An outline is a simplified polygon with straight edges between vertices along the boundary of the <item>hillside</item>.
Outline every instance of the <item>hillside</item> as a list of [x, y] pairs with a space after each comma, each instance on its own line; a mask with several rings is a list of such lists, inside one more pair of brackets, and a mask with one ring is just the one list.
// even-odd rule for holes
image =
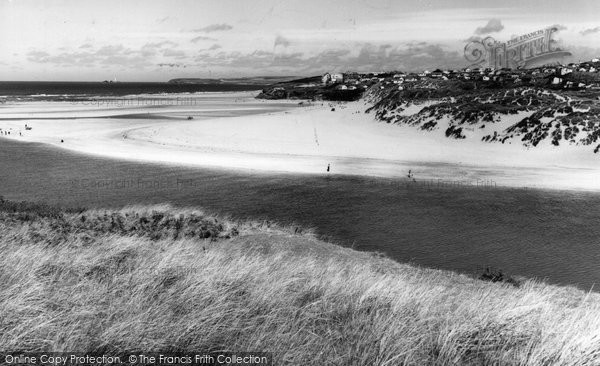
[[132, 351], [272, 351], [275, 365], [597, 365], [600, 360], [600, 295], [526, 280], [515, 286], [504, 282], [490, 283], [453, 273], [400, 264], [375, 253], [359, 252], [323, 242], [297, 228], [282, 228], [267, 222], [238, 222], [207, 215], [201, 211], [163, 206], [126, 208], [119, 211], [89, 210], [63, 211], [53, 207], [0, 200], [0, 308], [5, 316], [0, 316], [0, 351], [17, 350], [24, 351], [75, 350], [120, 355]]
[[532, 69], [477, 69], [423, 71], [419, 73], [406, 73], [402, 72], [325, 74], [321, 77], [314, 77], [276, 83], [262, 90], [256, 98], [271, 99], [300, 99], [342, 101], [353, 101], [364, 97], [370, 105], [366, 112], [374, 112], [378, 120], [390, 123], [410, 125], [425, 131], [441, 130], [448, 138], [465, 139], [475, 139], [492, 143], [521, 144], [529, 148], [544, 145], [554, 146], [575, 145], [587, 146], [595, 153], [600, 152], [600, 60], [595, 60], [570, 65], [544, 66]]
[[367, 111], [375, 113], [377, 119], [388, 123], [407, 124], [426, 131], [442, 130], [448, 138], [466, 139], [478, 139], [492, 143], [521, 144], [528, 147], [534, 147], [545, 144], [554, 146], [571, 145], [589, 146], [590, 150], [597, 154], [600, 150], [600, 90], [596, 89], [575, 90], [551, 88], [546, 85], [501, 84], [491, 85], [487, 83], [449, 80], [437, 80], [433, 81], [418, 81], [400, 89], [394, 84], [379, 84], [369, 90], [368, 98], [372, 105]]
[[363, 94], [365, 88], [353, 86], [351, 89], [342, 89], [336, 84], [323, 84], [320, 76], [314, 76], [305, 78], [286, 81], [273, 84], [263, 89], [257, 98], [262, 99], [294, 99], [317, 100], [342, 101], [351, 101], [358, 100]]

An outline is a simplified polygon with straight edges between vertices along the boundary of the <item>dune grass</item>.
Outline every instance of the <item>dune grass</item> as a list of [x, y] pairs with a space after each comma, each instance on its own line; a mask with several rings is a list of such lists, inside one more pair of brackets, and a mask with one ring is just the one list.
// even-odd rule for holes
[[281, 228], [268, 223], [243, 223], [220, 219], [195, 210], [177, 210], [167, 206], [133, 207], [114, 212], [74, 210], [46, 212], [27, 205], [14, 209], [4, 200], [0, 214], [0, 351], [73, 351], [124, 354], [131, 351], [271, 351], [277, 365], [600, 365], [600, 295], [526, 280], [519, 288], [507, 284], [484, 282], [454, 273], [403, 265], [377, 254], [359, 252], [320, 241], [311, 234], [297, 234], [297, 228]]

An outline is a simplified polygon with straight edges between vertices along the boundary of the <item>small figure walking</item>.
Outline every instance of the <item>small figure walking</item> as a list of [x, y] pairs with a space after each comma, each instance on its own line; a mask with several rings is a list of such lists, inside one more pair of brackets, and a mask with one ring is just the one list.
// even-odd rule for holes
[[327, 172], [330, 172], [330, 164], [328, 164], [327, 168]]

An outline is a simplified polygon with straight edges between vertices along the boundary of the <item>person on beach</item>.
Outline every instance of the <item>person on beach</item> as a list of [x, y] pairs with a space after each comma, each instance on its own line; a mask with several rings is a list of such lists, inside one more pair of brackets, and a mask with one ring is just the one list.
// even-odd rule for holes
[[330, 164], [328, 164], [327, 168], [327, 172], [330, 172]]

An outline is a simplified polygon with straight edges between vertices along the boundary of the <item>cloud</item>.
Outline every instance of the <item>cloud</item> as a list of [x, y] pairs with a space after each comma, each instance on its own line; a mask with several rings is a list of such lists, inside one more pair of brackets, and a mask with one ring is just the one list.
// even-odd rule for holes
[[592, 59], [596, 58], [600, 56], [600, 47], [595, 47], [579, 46], [567, 44], [565, 47], [572, 55], [565, 58], [564, 62], [573, 62], [588, 61]]
[[175, 63], [159, 63], [158, 66], [160, 67], [177, 68], [183, 67], [184, 69], [186, 66], [186, 65]]
[[196, 43], [200, 41], [216, 41], [217, 39], [210, 37], [202, 36], [198, 36], [190, 40], [191, 42]]
[[591, 35], [589, 34], [594, 34], [600, 32], [600, 26], [598, 26], [598, 27], [586, 29], [580, 32], [581, 35], [584, 36]]
[[556, 28], [559, 32], [560, 30], [564, 30], [568, 29], [567, 26], [560, 24], [555, 24], [550, 27], [551, 28]]
[[499, 32], [504, 29], [504, 27], [501, 23], [501, 19], [499, 19], [494, 18], [489, 20], [487, 24], [483, 27], [479, 27], [475, 30], [475, 34], [482, 35], [497, 32]]
[[288, 75], [316, 75], [328, 71], [356, 71], [363, 72], [400, 70], [404, 71], [431, 70], [438, 68], [458, 68], [466, 65], [462, 52], [437, 43], [419, 42], [397, 43], [377, 43], [359, 42], [335, 47], [321, 52], [290, 52], [290, 47], [276, 47], [272, 49], [257, 49], [249, 52], [225, 50], [220, 43], [209, 43], [194, 54], [179, 48], [177, 43], [170, 41], [148, 42], [140, 47], [133, 48], [120, 44], [101, 45], [97, 47], [52, 52], [42, 49], [32, 50], [25, 56], [31, 62], [61, 67], [119, 68], [138, 71], [142, 69], [153, 70], [159, 67], [165, 69], [196, 70], [215, 69], [224, 74], [254, 75], [259, 74]]
[[27, 59], [32, 62], [40, 63], [47, 62], [47, 61], [50, 56], [47, 52], [43, 51], [39, 51], [35, 50], [37, 51], [32, 51], [28, 52], [27, 57], [28, 55]]
[[162, 41], [160, 42], [155, 42], [147, 43], [142, 46], [140, 50], [143, 56], [147, 57], [151, 57], [157, 55], [161, 50], [163, 53], [166, 48], [172, 48], [178, 44], [172, 41]]
[[194, 32], [200, 32], [209, 33], [219, 31], [227, 31], [232, 29], [233, 27], [232, 26], [228, 24], [223, 23], [221, 24], [212, 24], [202, 28], [196, 29], [195, 28]]
[[401, 70], [406, 71], [414, 71], [426, 69], [433, 70], [437, 68], [457, 68], [465, 66], [466, 62], [461, 52], [450, 50], [441, 45], [424, 42], [413, 42], [399, 45], [362, 43], [351, 47], [334, 49], [310, 55], [298, 52], [292, 53], [285, 53], [273, 51], [256, 50], [249, 53], [235, 52], [225, 52], [211, 53], [206, 50], [201, 51], [194, 59], [194, 67], [203, 68], [221, 68], [225, 70], [231, 69], [241, 73], [259, 73], [309, 75], [316, 75], [326, 71], [356, 71], [363, 72]]
[[147, 58], [140, 55], [112, 55], [100, 60], [100, 64], [114, 67], [115, 66], [119, 66], [133, 69], [146, 67], [151, 65]]
[[270, 67], [281, 67], [290, 69], [296, 67], [303, 62], [302, 55], [303, 57], [303, 53], [299, 52], [295, 52], [297, 53], [274, 55], [271, 61]]
[[124, 46], [120, 44], [118, 45], [109, 45], [101, 47], [98, 51], [96, 51], [95, 55], [100, 56], [117, 56], [130, 54], [134, 51], [132, 50], [124, 47]]
[[157, 48], [169, 46], [170, 47], [171, 47], [179, 45], [175, 42], [168, 40], [164, 41], [158, 42], [145, 43], [144, 47], [152, 47]]
[[321, 65], [328, 68], [334, 68], [345, 63], [351, 53], [351, 51], [347, 49], [333, 49], [331, 50], [324, 51], [314, 56], [311, 61], [312, 65], [309, 67], [313, 67], [316, 65]]
[[187, 57], [186, 56], [185, 52], [171, 48], [170, 49], [166, 49], [162, 51], [163, 56], [168, 57], [183, 58]]
[[482, 40], [482, 37], [478, 36], [472, 36], [464, 40], [464, 42], [478, 42]]
[[86, 49], [94, 47], [89, 43], [85, 43], [87, 44], [82, 44], [82, 45], [78, 47], [81, 49]]
[[197, 64], [194, 66], [203, 67], [225, 67], [234, 69], [237, 71], [245, 69], [253, 71], [260, 70], [261, 73], [272, 72], [275, 67], [292, 69], [302, 64], [301, 53], [296, 53], [288, 55], [279, 55], [273, 52], [261, 50], [256, 50], [249, 53], [242, 53], [237, 51], [231, 52], [223, 52], [215, 53], [203, 52], [196, 56], [194, 60]]
[[55, 64], [61, 66], [73, 66], [77, 65], [82, 66], [93, 66], [97, 61], [101, 59], [90, 52], [71, 52], [73, 53], [63, 52], [57, 55], [51, 55], [44, 51], [36, 51], [38, 50], [28, 52], [27, 57], [28, 61], [36, 63], [47, 64]]
[[317, 56], [312, 62], [312, 67], [317, 70], [321, 64], [331, 68], [341, 71], [348, 70], [353, 70], [365, 72], [372, 71], [386, 71], [395, 70], [412, 71], [450, 67], [462, 67], [465, 63], [463, 56], [459, 52], [447, 49], [441, 45], [424, 42], [411, 42], [406, 44], [394, 46], [388, 45], [379, 45], [368, 43], [363, 44], [358, 53], [354, 56], [351, 52], [333, 53], [325, 52]]
[[86, 48], [71, 52], [65, 51], [52, 55], [45, 51], [37, 50], [33, 50], [27, 53], [27, 59], [31, 62], [45, 64], [53, 64], [56, 66], [67, 67], [76, 66], [81, 67], [118, 66], [136, 69], [151, 66], [151, 58], [157, 55], [156, 49], [170, 44], [174, 42], [166, 41], [167, 42], [151, 43], [147, 44], [139, 49], [134, 49], [126, 47], [120, 44], [110, 45], [106, 45], [95, 51]]
[[280, 35], [277, 35], [275, 40], [274, 43], [274, 47], [276, 47], [279, 45], [284, 46], [282, 47], [286, 48], [290, 45], [290, 41], [284, 37]]

